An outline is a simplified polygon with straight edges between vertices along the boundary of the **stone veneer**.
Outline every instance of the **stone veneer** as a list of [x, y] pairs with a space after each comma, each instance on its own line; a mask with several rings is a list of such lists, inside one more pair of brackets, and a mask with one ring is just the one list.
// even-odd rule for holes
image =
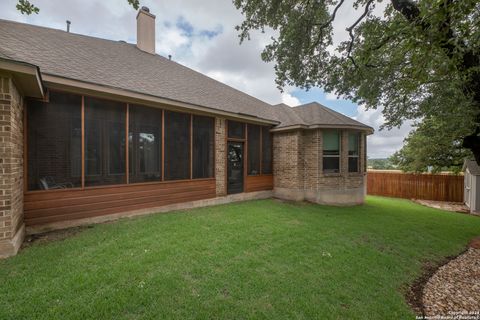
[[348, 173], [348, 130], [341, 130], [341, 143], [340, 174], [324, 174], [322, 156], [322, 129], [313, 130], [298, 130], [286, 132], [278, 132], [274, 134], [274, 195], [280, 198], [297, 201], [306, 200], [321, 204], [350, 205], [363, 203], [366, 192], [365, 149], [366, 135], [362, 132], [359, 150], [359, 173]]
[[24, 238], [25, 230], [23, 219], [23, 107], [23, 103], [22, 98], [18, 92], [11, 78], [0, 75], [0, 186], [0, 257], [6, 257], [16, 254]]
[[224, 196], [227, 194], [226, 185], [226, 120], [222, 118], [216, 118], [215, 121], [215, 166], [216, 188], [216, 196]]

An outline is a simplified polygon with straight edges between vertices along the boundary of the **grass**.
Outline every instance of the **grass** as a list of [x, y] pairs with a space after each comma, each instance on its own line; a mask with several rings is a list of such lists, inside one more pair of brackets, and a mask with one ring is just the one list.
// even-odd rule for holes
[[423, 262], [440, 262], [444, 257], [460, 253], [471, 238], [480, 235], [480, 218], [423, 207], [408, 201], [368, 196], [366, 205], [346, 208], [280, 202], [276, 200], [253, 201], [124, 220], [115, 223], [97, 225], [65, 240], [33, 245], [21, 251], [17, 256], [0, 262], [0, 319], [165, 319], [206, 318], [331, 319], [370, 319], [413, 318], [413, 314], [404, 298], [405, 287], [421, 274]]

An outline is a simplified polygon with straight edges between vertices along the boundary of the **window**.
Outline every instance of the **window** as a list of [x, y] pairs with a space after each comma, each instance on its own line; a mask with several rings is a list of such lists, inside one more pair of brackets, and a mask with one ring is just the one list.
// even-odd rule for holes
[[269, 130], [271, 129], [268, 127], [262, 127], [262, 174], [271, 174], [272, 172], [272, 135]]
[[195, 116], [193, 118], [193, 168], [193, 178], [209, 178], [214, 176], [213, 172], [214, 168], [214, 118], [202, 116]]
[[122, 103], [87, 97], [85, 97], [85, 186], [92, 186], [116, 184], [126, 183], [126, 138], [125, 134], [126, 126], [126, 105]]
[[232, 138], [243, 139], [245, 138], [245, 124], [243, 123], [238, 122], [234, 121], [228, 121], [228, 138]]
[[359, 172], [359, 141], [360, 137], [359, 133], [349, 133], [348, 138], [348, 172]]
[[50, 103], [29, 100], [27, 108], [28, 182], [28, 190], [39, 190], [73, 188], [81, 186], [81, 96], [64, 93], [50, 92]]
[[129, 110], [129, 181], [132, 183], [138, 182], [161, 181], [161, 154], [162, 150], [161, 146], [162, 136], [162, 110], [148, 107], [134, 105], [130, 105]]
[[164, 153], [165, 151], [164, 162], [164, 176], [165, 180], [171, 180], [190, 179], [190, 115], [188, 114], [174, 112], [168, 111], [164, 112], [165, 117], [164, 124], [165, 144]]
[[260, 175], [260, 143], [261, 127], [257, 125], [250, 125], [249, 123], [247, 132], [248, 136], [248, 147], [247, 162], [248, 160], [247, 173], [249, 175]]
[[336, 173], [340, 172], [340, 135], [338, 131], [325, 131], [323, 134], [323, 173]]

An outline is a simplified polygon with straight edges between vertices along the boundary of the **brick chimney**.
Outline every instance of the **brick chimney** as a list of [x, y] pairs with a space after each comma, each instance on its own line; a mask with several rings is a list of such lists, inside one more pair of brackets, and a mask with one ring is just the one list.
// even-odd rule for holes
[[141, 50], [151, 54], [155, 54], [155, 15], [151, 14], [148, 7], [143, 6], [139, 11], [137, 15], [137, 47]]

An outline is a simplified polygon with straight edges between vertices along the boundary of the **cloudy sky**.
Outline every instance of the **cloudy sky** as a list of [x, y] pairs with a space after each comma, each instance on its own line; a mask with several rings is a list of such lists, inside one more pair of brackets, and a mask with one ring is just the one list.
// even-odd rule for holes
[[[276, 88], [273, 64], [264, 63], [259, 56], [262, 49], [269, 41], [270, 35], [258, 33], [254, 34], [251, 40], [240, 45], [238, 35], [234, 27], [242, 21], [242, 17], [229, 0], [179, 0], [173, 1], [151, 0], [140, 0], [141, 4], [149, 7], [151, 13], [156, 14], [156, 53], [166, 56], [171, 55], [174, 60], [267, 102], [273, 104], [282, 102], [291, 106], [317, 101], [337, 111], [354, 118], [375, 128], [375, 134], [368, 139], [368, 154], [369, 158], [387, 157], [400, 148], [404, 138], [411, 128], [407, 125], [390, 131], [378, 131], [379, 126], [384, 122], [380, 110], [365, 110], [350, 101], [339, 99], [332, 94], [325, 94], [320, 87], [307, 92], [296, 88], [288, 88], [282, 93]], [[41, 9], [38, 15], [24, 16], [15, 9], [17, 0], [0, 0], [0, 18], [65, 30], [67, 18], [72, 22], [71, 31], [76, 33], [115, 40], [124, 40], [131, 43], [136, 43], [136, 11], [123, 0], [30, 0]], [[343, 29], [360, 14], [346, 4], [337, 14], [334, 39], [337, 43], [349, 35]], [[377, 8], [379, 12], [383, 9]]]

